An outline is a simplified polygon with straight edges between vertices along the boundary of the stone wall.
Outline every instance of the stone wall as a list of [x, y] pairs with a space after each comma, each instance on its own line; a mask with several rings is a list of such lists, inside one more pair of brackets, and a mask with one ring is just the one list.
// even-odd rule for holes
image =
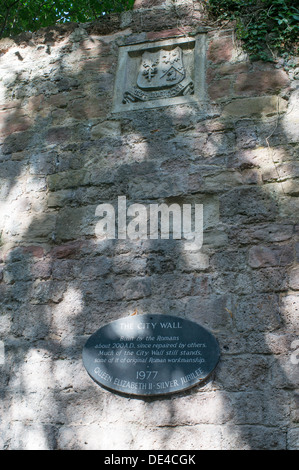
[[[5, 347], [5, 357], [0, 366], [1, 422], [0, 447], [6, 449], [298, 449], [299, 440], [298, 309], [299, 304], [298, 181], [298, 69], [294, 60], [274, 63], [249, 62], [236, 41], [232, 25], [220, 26], [209, 24], [200, 2], [136, 2], [134, 11], [110, 16], [97, 23], [65, 25], [0, 41], [0, 337]], [[121, 396], [103, 389], [92, 381], [82, 365], [82, 348], [89, 335], [109, 321], [136, 313], [173, 314], [197, 321], [216, 335], [221, 349], [221, 361], [207, 383], [169, 397], [139, 399]], [[124, 46], [168, 39], [200, 37], [204, 44], [204, 92], [197, 101], [151, 108], [112, 112], [119, 51]], [[204, 244], [200, 252], [185, 252], [180, 240], [98, 240], [95, 234], [97, 204], [116, 202], [119, 195], [126, 195], [128, 203], [199, 203], [204, 205]]]

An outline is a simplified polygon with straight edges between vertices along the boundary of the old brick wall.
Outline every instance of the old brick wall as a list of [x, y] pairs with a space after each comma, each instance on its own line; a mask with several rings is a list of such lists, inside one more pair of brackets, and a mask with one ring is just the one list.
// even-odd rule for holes
[[[234, 38], [233, 26], [209, 25], [200, 2], [136, 2], [134, 11], [109, 17], [99, 23], [66, 25], [0, 41], [0, 338], [5, 344], [5, 359], [0, 367], [0, 447], [11, 449], [298, 449], [298, 324], [299, 288], [298, 197], [299, 193], [298, 130], [298, 66], [294, 60], [276, 63], [249, 62]], [[128, 398], [104, 390], [91, 380], [82, 365], [81, 350], [88, 336], [109, 321], [132, 314], [137, 309], [138, 313], [167, 313], [193, 319], [215, 333], [221, 348], [221, 362], [207, 383], [169, 397], [141, 399]], [[115, 114], [111, 112], [119, 46], [168, 38], [189, 37], [204, 35], [206, 47], [206, 105], [184, 104]], [[187, 253], [177, 240], [108, 240], [101, 243], [95, 236], [95, 209], [99, 203], [116, 202], [118, 195], [126, 195], [128, 202], [202, 203], [204, 207], [204, 247], [199, 253]]]

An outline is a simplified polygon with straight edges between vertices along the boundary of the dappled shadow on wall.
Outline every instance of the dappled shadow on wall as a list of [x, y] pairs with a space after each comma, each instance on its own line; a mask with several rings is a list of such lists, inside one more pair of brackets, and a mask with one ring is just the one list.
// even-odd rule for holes
[[[289, 404], [292, 397], [296, 371], [289, 359], [289, 347], [295, 331], [297, 289], [293, 240], [296, 167], [290, 126], [286, 124], [293, 114], [254, 119], [240, 117], [221, 120], [213, 113], [203, 120], [194, 104], [143, 111], [134, 111], [122, 116], [107, 115], [112, 98], [116, 60], [113, 43], [107, 38], [100, 41], [86, 37], [80, 45], [66, 42], [46, 55], [45, 47], [22, 49], [22, 62], [16, 58], [8, 64], [4, 82], [1, 158], [1, 321], [6, 350], [6, 358], [1, 379], [1, 395], [7, 409], [3, 424], [12, 423], [4, 432], [3, 448], [29, 449], [34, 448], [170, 449], [239, 448], [284, 448]], [[170, 314], [193, 320], [212, 331], [220, 343], [221, 359], [214, 375], [205, 384], [169, 397], [135, 399], [116, 395], [101, 388], [88, 377], [82, 363], [81, 352], [87, 336], [109, 321], [136, 313]], [[198, 203], [204, 205], [204, 247], [199, 253], [188, 254], [179, 240], [111, 240], [101, 243], [95, 237], [95, 209], [99, 203], [115, 203], [119, 195], [126, 195], [129, 203]], [[105, 431], [108, 424], [111, 431], [109, 437]]]

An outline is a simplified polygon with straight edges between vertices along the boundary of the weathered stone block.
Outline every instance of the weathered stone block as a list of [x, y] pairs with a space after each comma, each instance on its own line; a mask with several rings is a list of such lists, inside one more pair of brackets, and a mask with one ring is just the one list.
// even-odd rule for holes
[[253, 356], [249, 355], [243, 355], [236, 360], [236, 358], [232, 357], [223, 356], [222, 359], [217, 368], [217, 373], [216, 378], [219, 385], [227, 390], [239, 392], [242, 391], [249, 391], [262, 390], [269, 379], [270, 363], [268, 358], [261, 355], [257, 355]]
[[231, 80], [229, 79], [223, 79], [221, 80], [217, 80], [209, 85], [208, 91], [211, 100], [217, 100], [221, 98], [226, 98], [230, 96]]
[[296, 293], [291, 293], [285, 295], [281, 297], [281, 310], [284, 320], [286, 324], [297, 330], [298, 321], [299, 307], [299, 295]]
[[31, 302], [34, 304], [47, 304], [51, 302], [57, 303], [61, 301], [66, 288], [64, 283], [59, 283], [55, 281], [48, 280], [44, 281], [37, 280], [32, 286], [30, 291], [31, 297]]
[[299, 394], [298, 392], [294, 392], [296, 393], [292, 394], [293, 398], [291, 407], [292, 409], [292, 419], [294, 423], [299, 423]]
[[167, 38], [179, 37], [182, 36], [187, 33], [192, 31], [194, 29], [191, 27], [184, 27], [184, 32], [179, 28], [174, 28], [160, 31], [152, 32], [148, 32], [146, 36], [148, 40], [159, 40]]
[[115, 298], [120, 299], [134, 300], [145, 297], [150, 296], [152, 291], [151, 286], [151, 278], [133, 278], [128, 280], [116, 280], [116, 281], [113, 287], [114, 289], [114, 294]]
[[7, 284], [11, 284], [16, 282], [17, 281], [28, 281], [32, 280], [32, 276], [30, 266], [26, 261], [22, 261], [20, 262], [12, 263], [7, 266], [4, 271], [4, 280]]
[[[176, 433], [173, 432], [173, 427], [160, 428], [154, 427], [143, 428], [134, 439], [134, 445], [137, 445], [139, 449], [150, 450], [157, 450], [157, 451], [163, 447], [163, 442], [167, 441], [167, 449], [174, 451], [178, 449], [187, 450], [215, 450], [223, 447], [223, 426], [215, 425], [198, 425], [192, 429], [187, 426], [176, 426]], [[228, 448], [232, 448], [227, 441]], [[221, 442], [221, 444], [216, 444], [216, 442]]]
[[238, 78], [242, 74], [249, 71], [250, 66], [250, 62], [240, 62], [238, 63], [228, 63], [217, 67], [217, 68], [213, 69], [215, 74], [218, 74], [225, 77], [226, 76], [236, 75]]
[[13, 133], [4, 140], [2, 148], [2, 151], [4, 155], [22, 151], [26, 149], [30, 146], [31, 138], [32, 140], [33, 134], [29, 131], [25, 131], [23, 132]]
[[55, 191], [64, 190], [68, 188], [71, 188], [83, 185], [88, 184], [86, 180], [86, 170], [83, 169], [79, 170], [73, 170], [65, 172], [52, 174], [48, 176], [47, 180], [48, 186], [50, 191]]
[[255, 391], [249, 392], [243, 391], [245, 392], [235, 394], [233, 405], [235, 413], [234, 412], [235, 423], [243, 425], [263, 425], [272, 426], [287, 425], [288, 422], [287, 417], [289, 412], [288, 399], [288, 393], [280, 391], [275, 393], [260, 391]]
[[89, 426], [62, 426], [59, 431], [58, 440], [58, 450], [75, 450], [79, 448], [87, 450], [128, 450], [132, 448], [135, 432], [134, 434], [129, 426], [110, 426], [111, 433], [110, 437], [105, 433], [105, 429], [98, 424], [93, 424]]
[[[195, 426], [203, 424], [224, 424], [230, 421], [234, 417], [233, 400], [230, 394], [220, 391], [201, 391], [194, 400], [189, 396], [181, 396], [171, 402], [163, 401], [148, 403], [146, 408], [147, 418], [143, 415], [142, 420], [143, 424], [149, 426], [176, 426], [191, 425]], [[170, 414], [170, 404], [173, 411]]]
[[211, 264], [213, 268], [214, 268], [216, 272], [231, 271], [239, 271], [240, 267], [246, 265], [246, 251], [243, 249], [229, 249], [231, 250], [220, 251], [214, 254], [211, 258]]
[[112, 258], [111, 263], [111, 271], [117, 274], [122, 274], [139, 276], [143, 276], [146, 274], [150, 274], [149, 270], [147, 265], [149, 260], [147, 258], [135, 257], [130, 253], [128, 254], [124, 254], [116, 255]]
[[105, 104], [103, 98], [99, 99], [100, 98], [94, 98], [92, 99], [79, 99], [74, 101], [68, 105], [68, 110], [71, 117], [80, 121], [87, 119], [101, 118], [106, 116], [107, 112]]
[[263, 246], [258, 246], [252, 247], [249, 251], [249, 264], [252, 268], [256, 268], [272, 266], [283, 266], [290, 265], [294, 260], [293, 246], [283, 245], [285, 246], [269, 246], [271, 247]]
[[71, 242], [66, 244], [54, 247], [50, 253], [50, 255], [54, 260], [57, 258], [59, 259], [72, 257], [77, 255], [80, 254], [81, 249], [83, 245], [83, 241], [74, 241], [76, 242]]
[[291, 143], [298, 143], [299, 139], [299, 128], [298, 124], [299, 120], [298, 115], [298, 90], [295, 90], [291, 95], [289, 102], [289, 109], [288, 107], [289, 112], [282, 118], [281, 126], [283, 134], [287, 140]]
[[201, 295], [197, 297], [191, 297], [188, 302], [186, 308], [186, 316], [191, 319], [199, 323], [203, 326], [213, 331], [219, 328], [223, 329], [227, 328], [231, 328], [231, 319], [227, 310], [232, 311], [232, 295], [216, 295], [214, 294], [206, 298]]
[[299, 429], [298, 427], [294, 427], [294, 428], [289, 429], [287, 437], [287, 449], [290, 450], [299, 450]]
[[284, 430], [278, 429], [275, 427], [269, 427], [261, 425], [257, 426], [247, 425], [242, 425], [233, 427], [232, 425], [228, 425], [223, 429], [224, 436], [222, 445], [224, 449], [241, 450], [286, 450], [286, 436]]
[[272, 331], [280, 328], [283, 324], [283, 313], [280, 309], [279, 296], [272, 293], [270, 294], [256, 294], [253, 296], [243, 296], [236, 300], [232, 310], [232, 315], [238, 331]]
[[8, 433], [4, 437], [4, 447], [10, 446], [10, 442], [14, 442], [13, 447], [14, 450], [42, 451], [55, 449], [55, 434], [56, 430], [54, 425], [50, 424], [43, 424], [41, 423], [35, 424], [31, 422], [24, 423], [17, 420], [11, 423], [11, 426]]
[[228, 37], [224, 38], [219, 38], [212, 40], [209, 46], [207, 57], [210, 61], [217, 64], [223, 62], [229, 62], [233, 55], [234, 47], [232, 37]]
[[71, 129], [67, 127], [54, 127], [56, 128], [52, 128], [48, 129], [46, 137], [47, 142], [51, 144], [67, 142], [71, 137]]
[[233, 223], [255, 223], [270, 222], [274, 221], [281, 209], [275, 197], [271, 195], [271, 193], [263, 191], [263, 189], [254, 187], [248, 188], [234, 189], [227, 194], [223, 195], [220, 201], [220, 217], [228, 220]]
[[241, 228], [234, 226], [230, 229], [229, 238], [233, 243], [244, 244], [269, 243], [286, 241], [291, 239], [293, 234], [293, 226], [291, 225], [270, 223], [266, 224], [256, 224], [253, 226], [244, 226]]
[[295, 267], [290, 271], [289, 276], [289, 285], [291, 289], [295, 290], [299, 290], [299, 267]]
[[[272, 165], [264, 170], [262, 175], [263, 181], [268, 182], [277, 180], [278, 181], [284, 181], [289, 179], [298, 178], [299, 176], [299, 162], [289, 162], [276, 165]], [[293, 181], [297, 186], [298, 180]], [[298, 193], [298, 188], [296, 188], [296, 189]]]
[[258, 292], [282, 292], [287, 290], [288, 286], [288, 274], [286, 269], [281, 269], [281, 267], [276, 267], [270, 268], [256, 270], [252, 272], [252, 279], [253, 289]]
[[251, 116], [255, 115], [259, 116], [268, 115], [274, 115], [278, 113], [278, 112], [282, 113], [287, 110], [287, 101], [282, 98], [274, 96], [261, 96], [263, 97], [241, 98], [235, 99], [230, 103], [225, 106], [223, 110], [223, 114], [228, 118], [236, 118], [244, 116]]
[[46, 260], [38, 261], [32, 264], [31, 267], [31, 273], [33, 277], [33, 279], [47, 279], [51, 276], [52, 272], [52, 264], [51, 260], [47, 259]]
[[281, 197], [281, 202], [279, 206], [279, 216], [286, 221], [291, 221], [294, 223], [298, 223], [299, 221], [299, 198], [297, 197], [293, 197], [286, 194], [285, 195]]
[[[50, 306], [46, 305], [48, 298], [41, 304], [39, 304], [39, 300], [36, 298], [34, 299], [30, 298], [31, 304], [25, 303], [26, 296], [23, 297], [22, 305], [19, 316], [15, 320], [11, 328], [11, 330], [15, 336], [18, 336], [18, 332], [22, 330], [22, 337], [27, 340], [34, 340], [34, 341], [46, 338], [50, 332], [49, 324], [50, 325], [52, 317], [52, 310]], [[26, 309], [26, 316], [22, 314], [22, 309]], [[27, 290], [33, 288], [31, 283], [29, 288], [29, 285]], [[41, 296], [42, 295], [38, 294], [39, 299], [41, 300]]]
[[23, 110], [15, 109], [13, 108], [12, 110], [0, 111], [0, 138], [4, 138], [16, 132], [21, 132], [25, 131], [31, 127], [32, 123], [28, 116], [24, 112]]
[[286, 389], [291, 390], [298, 389], [299, 381], [299, 371], [298, 364], [294, 364], [291, 360], [290, 356], [284, 356], [278, 356], [271, 369], [271, 381], [273, 385], [277, 388], [282, 389]]
[[120, 122], [118, 121], [107, 121], [94, 126], [91, 130], [91, 139], [97, 139], [111, 135], [113, 135], [111, 136], [120, 135]]
[[247, 119], [243, 119], [243, 120], [237, 122], [235, 126], [236, 128], [236, 134], [237, 138], [236, 143], [238, 149], [254, 148], [257, 145], [258, 139], [256, 132], [256, 125], [251, 120]]
[[239, 74], [235, 83], [234, 88], [236, 94], [238, 95], [242, 94], [247, 95], [257, 95], [261, 94], [274, 93], [285, 87], [289, 85], [289, 80], [288, 76], [286, 72], [282, 70], [273, 69], [272, 71], [255, 71], [248, 73]]
[[175, 260], [171, 257], [165, 256], [165, 252], [163, 255], [149, 255], [146, 260], [146, 274], [150, 275], [171, 273], [175, 270], [176, 264], [176, 260]]
[[95, 212], [96, 206], [83, 206], [81, 207], [67, 207], [61, 210], [57, 216], [57, 222], [55, 228], [55, 237], [59, 242], [63, 242], [72, 240], [76, 240], [85, 236], [90, 235], [94, 236], [95, 232], [95, 227], [96, 223]]
[[[74, 198], [73, 190], [71, 188], [67, 190], [60, 190], [53, 192], [49, 193], [48, 197], [47, 198], [47, 204], [48, 208], [52, 208], [63, 207], [68, 204], [75, 199]], [[47, 182], [55, 187], [56, 184], [60, 184], [57, 179], [55, 180], [54, 178], [54, 183], [51, 179], [51, 183]]]
[[53, 262], [53, 279], [63, 280], [72, 279], [93, 280], [102, 277], [110, 272], [112, 264], [111, 260], [105, 257], [98, 257], [96, 261], [93, 260], [89, 262], [82, 260], [67, 259], [57, 260]]
[[209, 267], [209, 256], [205, 253], [198, 252], [193, 253], [187, 252], [182, 255], [178, 267], [184, 272], [190, 272], [203, 271], [208, 269]]

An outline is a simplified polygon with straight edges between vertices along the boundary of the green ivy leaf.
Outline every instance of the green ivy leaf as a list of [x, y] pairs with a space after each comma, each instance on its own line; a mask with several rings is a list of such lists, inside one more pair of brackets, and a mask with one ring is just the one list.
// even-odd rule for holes
[[282, 54], [283, 52], [297, 54], [298, 48], [299, 26], [297, 22], [299, 19], [298, 0], [212, 0], [208, 0], [209, 9], [213, 18], [224, 19], [224, 16], [229, 17], [237, 22], [237, 37], [242, 40], [244, 48], [249, 54], [252, 57], [264, 60], [272, 60], [272, 54], [273, 50], [277, 54]]

